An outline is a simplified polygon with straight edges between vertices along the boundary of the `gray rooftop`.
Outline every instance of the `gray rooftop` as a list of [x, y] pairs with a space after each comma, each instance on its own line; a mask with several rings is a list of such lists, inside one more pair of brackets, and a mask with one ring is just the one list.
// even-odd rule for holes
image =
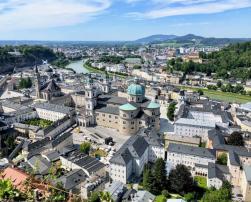
[[229, 174], [230, 174], [228, 166], [224, 165], [221, 165], [213, 163], [209, 163], [208, 166], [208, 176], [209, 180], [211, 178], [218, 178], [222, 180], [226, 180], [225, 179], [224, 175]]
[[167, 152], [171, 152], [185, 154], [194, 156], [198, 156], [206, 158], [215, 159], [215, 151], [213, 150], [200, 147], [196, 147], [180, 144], [178, 144], [170, 143], [167, 149]]
[[76, 169], [72, 170], [66, 174], [57, 179], [56, 178], [56, 183], [61, 182], [62, 184], [64, 189], [69, 190], [76, 188], [77, 184], [78, 185], [87, 179], [88, 176], [87, 176], [83, 170], [79, 169]]
[[37, 109], [38, 108], [39, 108], [51, 111], [53, 111], [67, 114], [71, 114], [74, 109], [73, 108], [60, 105], [53, 104], [47, 103], [43, 103], [41, 104], [37, 104], [33, 106]]
[[115, 106], [114, 107], [112, 106], [101, 106], [96, 109], [94, 110], [97, 112], [110, 114], [119, 115], [119, 108]]
[[133, 135], [135, 136], [131, 136], [122, 146], [115, 154], [111, 159], [110, 162], [113, 163], [122, 165], [126, 165], [129, 162], [134, 158], [140, 158], [143, 153], [144, 153], [148, 146], [148, 144], [144, 137], [137, 135]]
[[195, 119], [182, 118], [178, 119], [175, 123], [175, 124], [195, 126], [198, 127], [214, 128], [215, 128], [215, 122], [212, 121], [212, 122]]
[[69, 161], [70, 161], [75, 164], [81, 167], [87, 171], [89, 173], [95, 172], [105, 167], [105, 164], [101, 163], [100, 161], [95, 158], [89, 156], [76, 150], [70, 152], [63, 156]]

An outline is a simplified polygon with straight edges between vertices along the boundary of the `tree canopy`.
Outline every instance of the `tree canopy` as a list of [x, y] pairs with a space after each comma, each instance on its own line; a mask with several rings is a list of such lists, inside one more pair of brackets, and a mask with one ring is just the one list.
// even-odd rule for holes
[[195, 72], [202, 72], [208, 74], [206, 75], [211, 75], [211, 73], [216, 73], [216, 77], [219, 78], [227, 79], [231, 77], [240, 79], [244, 80], [251, 79], [251, 42], [247, 42], [241, 43], [232, 44], [226, 47], [219, 51], [215, 51], [211, 53], [207, 54], [202, 52], [199, 55], [203, 62], [202, 64], [191, 61], [187, 62], [183, 62], [181, 58], [172, 59], [167, 62], [167, 70], [171, 70], [170, 69], [184, 72], [185, 74]]
[[167, 113], [167, 117], [170, 119], [168, 120], [174, 121], [174, 115], [176, 103], [172, 102], [174, 103], [170, 103], [170, 105], [168, 106]]
[[170, 188], [174, 191], [178, 193], [186, 193], [192, 190], [193, 188], [193, 179], [191, 173], [188, 168], [184, 165], [180, 164], [178, 164], [175, 168], [170, 171], [169, 178]]
[[21, 78], [20, 82], [19, 83], [19, 88], [23, 89], [24, 88], [31, 88], [32, 86], [32, 82], [30, 78], [30, 77], [26, 78]]
[[244, 142], [243, 138], [242, 133], [238, 132], [233, 132], [229, 137], [227, 141], [227, 142], [229, 145], [240, 146], [244, 146]]
[[209, 189], [205, 194], [202, 199], [201, 201], [204, 202], [220, 201], [223, 202], [231, 202], [231, 198], [232, 190], [231, 185], [230, 183], [226, 181], [225, 183], [224, 181], [222, 187], [218, 190], [217, 190], [214, 188]]
[[85, 142], [81, 144], [80, 147], [80, 151], [86, 154], [89, 154], [91, 148], [91, 144], [89, 142]]

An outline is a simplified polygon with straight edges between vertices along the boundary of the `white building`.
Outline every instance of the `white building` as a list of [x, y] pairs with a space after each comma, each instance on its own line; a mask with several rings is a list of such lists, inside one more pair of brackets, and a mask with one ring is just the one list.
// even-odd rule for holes
[[125, 184], [130, 181], [132, 177], [138, 177], [143, 173], [144, 165], [150, 162], [154, 162], [158, 158], [164, 158], [164, 148], [160, 141], [158, 137], [153, 131], [146, 129], [147, 130], [142, 130], [137, 134], [129, 138], [119, 150], [118, 150], [110, 161], [110, 175], [111, 179], [115, 181], [119, 181]]
[[35, 108], [39, 117], [39, 118], [52, 121], [56, 121], [62, 119], [66, 116], [70, 116], [74, 115], [75, 112], [74, 109], [69, 107], [58, 105], [47, 103], [41, 103], [43, 104], [39, 104], [35, 105]]
[[170, 143], [167, 149], [167, 172], [176, 167], [176, 165], [181, 164], [182, 164], [188, 167], [191, 171], [192, 175], [208, 176], [208, 164], [211, 163], [215, 163], [216, 159], [214, 150], [199, 147], [187, 146], [189, 145], [176, 144]]
[[207, 139], [208, 131], [215, 128], [215, 122], [211, 121], [206, 121], [198, 119], [192, 119], [184, 118], [180, 118], [175, 122], [174, 127], [175, 134], [181, 136], [197, 137], [201, 137], [204, 141], [205, 140]]

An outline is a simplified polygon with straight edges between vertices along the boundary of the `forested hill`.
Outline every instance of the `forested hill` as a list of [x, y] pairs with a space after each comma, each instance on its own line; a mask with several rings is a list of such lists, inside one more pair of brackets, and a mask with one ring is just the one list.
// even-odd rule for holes
[[19, 67], [32, 66], [36, 64], [34, 63], [41, 64], [43, 60], [53, 61], [58, 58], [57, 57], [53, 52], [51, 49], [41, 46], [30, 46], [24, 45], [22, 46], [8, 46], [0, 47], [0, 73], [9, 72], [13, 71], [14, 67], [19, 68]]
[[231, 45], [217, 52], [213, 52], [209, 54], [201, 54], [201, 56], [207, 64], [211, 67], [213, 72], [216, 72], [218, 77], [226, 77], [224, 78], [230, 77], [246, 79], [250, 79], [251, 77], [251, 42], [247, 42], [243, 43], [239, 43]]
[[209, 75], [212, 73], [216, 73], [216, 77], [225, 79], [230, 78], [238, 78], [244, 80], [251, 79], [251, 42], [246, 42], [244, 43], [239, 43], [231, 45], [222, 49], [222, 50], [210, 53], [211, 54], [200, 53], [200, 56], [203, 60], [203, 64], [195, 63], [191, 61], [189, 62], [183, 62], [181, 58], [179, 58], [168, 61], [167, 66], [167, 70], [172, 70], [183, 71], [184, 73], [201, 72], [206, 73]]

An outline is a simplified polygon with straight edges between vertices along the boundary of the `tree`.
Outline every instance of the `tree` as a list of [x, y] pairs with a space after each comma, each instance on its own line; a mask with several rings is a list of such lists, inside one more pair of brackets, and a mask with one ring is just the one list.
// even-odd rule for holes
[[209, 202], [216, 201], [227, 202], [231, 202], [231, 195], [232, 191], [231, 184], [229, 182], [225, 181], [222, 186], [219, 190], [217, 190], [214, 188], [209, 189], [204, 195], [202, 199], [202, 202]]
[[207, 85], [207, 88], [210, 90], [217, 90], [217, 86], [213, 85]]
[[141, 69], [142, 68], [141, 65], [135, 65], [134, 64], [133, 69]]
[[88, 201], [91, 202], [101, 202], [99, 195], [99, 193], [97, 192], [93, 192], [91, 196]]
[[3, 200], [12, 200], [18, 197], [19, 197], [20, 194], [17, 189], [15, 189], [11, 181], [10, 180], [6, 180], [2, 179], [0, 181], [0, 199]]
[[195, 193], [194, 192], [190, 192], [186, 194], [185, 193], [184, 198], [185, 198], [187, 202], [191, 202], [194, 201], [195, 197]]
[[23, 89], [24, 88], [28, 88], [32, 87], [32, 82], [30, 78], [30, 77], [26, 78], [21, 78], [20, 82], [19, 83], [19, 88]]
[[217, 87], [220, 88], [222, 87], [222, 83], [221, 80], [218, 80], [217, 83]]
[[156, 180], [153, 175], [151, 168], [147, 166], [145, 166], [143, 173], [143, 185], [144, 189], [154, 194], [158, 194], [162, 191], [160, 190], [159, 190], [157, 185]]
[[183, 194], [188, 192], [192, 190], [193, 186], [193, 179], [191, 173], [188, 168], [184, 165], [180, 164], [178, 164], [174, 170], [173, 168], [170, 172], [169, 176], [170, 188], [174, 191], [180, 194]]
[[200, 96], [204, 94], [203, 90], [202, 89], [198, 89], [198, 91], [196, 92], [198, 92]]
[[53, 187], [50, 188], [50, 195], [47, 199], [47, 201], [51, 201], [56, 202], [66, 201], [68, 196], [67, 192], [63, 189], [63, 187], [61, 183], [57, 183], [55, 188]]
[[111, 196], [109, 192], [100, 192], [100, 200], [103, 202], [113, 202], [113, 198], [112, 200]]
[[242, 133], [236, 131], [232, 133], [229, 137], [227, 141], [227, 142], [229, 145], [240, 146], [244, 146], [244, 142], [243, 138]]
[[164, 198], [169, 198], [170, 196], [169, 192], [167, 190], [164, 190], [160, 193], [164, 196], [166, 197]]
[[150, 169], [145, 167], [143, 173], [143, 188], [148, 191], [151, 192], [153, 181], [153, 177]]
[[176, 103], [170, 103], [170, 105], [168, 106], [167, 115], [168, 119], [169, 117], [169, 120], [174, 121], [174, 115]]
[[166, 174], [165, 163], [163, 159], [162, 158], [158, 158], [155, 163], [154, 168], [153, 176], [156, 182], [157, 188], [159, 190], [163, 190], [165, 188], [167, 177], [166, 179]]
[[219, 155], [217, 159], [217, 163], [223, 165], [227, 165], [227, 162], [228, 158], [226, 153], [223, 153]]
[[89, 142], [85, 142], [81, 144], [80, 147], [80, 151], [86, 154], [89, 154], [89, 152], [91, 148], [91, 144]]

